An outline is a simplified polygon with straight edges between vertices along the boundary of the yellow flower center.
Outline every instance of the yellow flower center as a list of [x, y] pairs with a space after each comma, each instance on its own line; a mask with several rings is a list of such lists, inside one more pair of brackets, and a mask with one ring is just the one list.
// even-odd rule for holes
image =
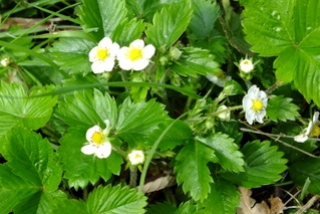
[[104, 138], [104, 134], [101, 132], [94, 132], [91, 138], [91, 140], [95, 143], [99, 145], [103, 143]]
[[104, 60], [109, 57], [109, 51], [107, 49], [103, 48], [98, 48], [97, 53], [97, 58], [100, 60]]
[[312, 128], [310, 135], [312, 137], [316, 137], [320, 136], [320, 127], [318, 125], [314, 125]]
[[137, 48], [132, 48], [129, 50], [128, 57], [131, 61], [135, 61], [142, 58], [142, 50]]
[[263, 104], [261, 100], [252, 100], [252, 109], [257, 112], [262, 110], [263, 108]]
[[140, 154], [135, 154], [135, 159], [138, 159], [142, 157]]
[[248, 60], [244, 60], [243, 64], [248, 65], [250, 64], [250, 61]]

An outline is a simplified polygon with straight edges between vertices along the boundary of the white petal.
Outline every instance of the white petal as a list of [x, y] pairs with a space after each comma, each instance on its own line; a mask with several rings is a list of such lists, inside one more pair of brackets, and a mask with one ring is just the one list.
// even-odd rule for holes
[[104, 47], [108, 48], [109, 47], [112, 45], [112, 40], [108, 37], [104, 37], [99, 43], [98, 45]]
[[247, 95], [245, 96], [244, 97], [242, 101], [242, 104], [245, 111], [247, 111], [251, 110], [252, 105], [252, 101]]
[[318, 121], [319, 113], [320, 112], [315, 112], [313, 116], [313, 123], [314, 123]]
[[140, 164], [144, 162], [145, 158], [143, 151], [139, 150], [133, 150], [129, 155], [128, 153], [128, 158], [132, 165], [135, 165]]
[[120, 48], [119, 44], [115, 43], [113, 43], [110, 48], [110, 55], [111, 55], [115, 57], [118, 53], [118, 52], [120, 49]]
[[91, 155], [95, 153], [97, 148], [98, 147], [96, 147], [91, 144], [87, 144], [89, 145], [86, 145], [81, 148], [81, 152], [87, 155]]
[[252, 125], [255, 118], [255, 113], [254, 115], [253, 111], [247, 111], [245, 114], [246, 119], [249, 124]]
[[110, 156], [112, 150], [112, 146], [111, 146], [110, 142], [106, 142], [104, 143], [98, 147], [95, 153], [95, 155], [99, 158], [105, 158], [109, 157], [109, 154]]
[[117, 55], [117, 59], [120, 61], [124, 60], [128, 60], [127, 55], [128, 55], [128, 51], [131, 50], [127, 47], [123, 47], [118, 51]]
[[150, 59], [155, 53], [155, 47], [152, 45], [150, 44], [146, 46], [143, 50], [143, 58], [148, 59]]
[[312, 121], [310, 121], [306, 130], [305, 134], [308, 135], [311, 133], [313, 126], [314, 125]]
[[130, 47], [134, 47], [139, 49], [143, 49], [145, 44], [143, 40], [139, 39], [138, 39], [134, 41], [128, 46]]
[[89, 61], [92, 62], [96, 61], [96, 55], [98, 47], [97, 45], [96, 47], [92, 48], [89, 53]]
[[91, 142], [91, 138], [94, 133], [97, 132], [102, 132], [102, 129], [97, 125], [96, 125], [92, 127], [87, 130], [86, 134], [86, 138], [88, 142]]
[[142, 70], [148, 66], [149, 62], [149, 60], [145, 59], [141, 59], [132, 64], [132, 69], [138, 71]]
[[294, 139], [296, 142], [305, 142], [308, 138], [308, 136], [304, 134], [302, 134], [295, 136]]
[[104, 68], [103, 63], [102, 63], [98, 61], [93, 63], [92, 62], [91, 69], [93, 72], [93, 73], [97, 74], [102, 73], [104, 72]]
[[256, 122], [263, 123], [263, 119], [266, 113], [265, 110], [261, 110], [261, 111], [256, 113], [255, 115], [255, 119], [258, 121]]
[[132, 62], [128, 60], [124, 59], [121, 60], [120, 59], [118, 64], [121, 69], [126, 70], [131, 70], [132, 68]]

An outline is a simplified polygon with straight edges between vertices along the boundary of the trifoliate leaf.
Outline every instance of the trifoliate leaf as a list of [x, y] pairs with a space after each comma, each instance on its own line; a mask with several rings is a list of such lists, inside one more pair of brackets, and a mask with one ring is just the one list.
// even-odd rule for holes
[[79, 128], [70, 128], [60, 141], [61, 145], [58, 150], [61, 160], [63, 167], [65, 171], [64, 177], [68, 179], [68, 184], [76, 189], [80, 187], [85, 187], [90, 183], [95, 184], [101, 176], [106, 182], [110, 178], [112, 174], [119, 174], [121, 169], [121, 165], [123, 162], [122, 158], [115, 152], [113, 151], [109, 157], [104, 159], [100, 159], [91, 155], [86, 155], [81, 152], [81, 147], [85, 145], [86, 141], [85, 137], [87, 129]]
[[173, 43], [177, 41], [182, 34], [186, 29], [188, 25], [192, 15], [192, 10], [190, 0], [183, 0], [178, 2], [166, 5], [159, 11], [161, 12], [156, 13], [153, 18], [153, 25], [150, 25], [146, 31], [147, 38], [147, 42], [152, 44], [159, 48], [163, 47], [166, 48], [170, 47]]
[[290, 166], [290, 175], [295, 184], [300, 185], [298, 186], [303, 187], [307, 179], [308, 178], [309, 178], [311, 182], [307, 191], [314, 194], [320, 194], [320, 160], [315, 158], [307, 158], [303, 160], [301, 160]]
[[114, 38], [112, 36], [116, 28], [121, 22], [125, 20], [127, 13], [126, 5], [125, 1], [119, 0], [83, 0], [81, 5], [79, 9], [79, 17], [82, 25], [85, 29], [96, 28], [97, 32], [91, 35], [95, 36], [96, 42], [100, 41], [103, 37], [107, 37]]
[[266, 110], [267, 112], [267, 116], [272, 120], [276, 122], [279, 120], [282, 121], [293, 120], [296, 118], [295, 117], [299, 116], [298, 109], [299, 111], [299, 107], [291, 102], [293, 100], [290, 98], [285, 98], [282, 96], [276, 96], [268, 101], [268, 105]]
[[192, 198], [197, 201], [205, 199], [208, 195], [210, 191], [210, 183], [213, 183], [213, 179], [210, 175], [210, 172], [207, 163], [211, 161], [215, 160], [214, 151], [210, 148], [197, 141], [193, 141], [183, 147], [176, 157], [176, 164], [174, 170], [177, 175], [177, 181], [179, 185], [182, 185], [182, 188], [185, 193], [189, 193]]
[[34, 97], [42, 93], [46, 93], [48, 90], [44, 88], [35, 88], [27, 94], [23, 86], [17, 83], [14, 83], [10, 85], [3, 82], [1, 82], [0, 91], [0, 118], [2, 122], [0, 124], [0, 137], [6, 133], [14, 127], [20, 126], [24, 126], [28, 128], [36, 130], [44, 126], [48, 121], [51, 116], [54, 107], [57, 101], [56, 97], [48, 96]]
[[185, 76], [197, 76], [197, 74], [200, 74], [205, 75], [209, 73], [210, 74], [215, 74], [218, 70], [218, 63], [214, 61], [214, 56], [210, 54], [208, 50], [199, 48], [191, 47], [187, 47], [182, 49], [182, 54], [179, 59], [180, 60], [175, 61], [173, 65], [169, 68], [180, 75]]
[[208, 196], [201, 205], [204, 207], [204, 213], [226, 214], [231, 214], [236, 213], [236, 207], [239, 205], [240, 195], [238, 191], [236, 186], [233, 184], [220, 178], [215, 178], [215, 183], [211, 184], [211, 191]]
[[147, 102], [142, 102], [134, 103], [128, 99], [123, 102], [123, 103], [119, 110], [118, 116], [118, 121], [116, 126], [117, 132], [117, 136], [130, 144], [139, 141], [143, 142], [144, 139], [148, 136], [155, 130], [156, 130], [161, 123], [165, 122], [168, 118], [163, 106], [155, 101], [156, 100], [151, 100]]
[[145, 29], [145, 25], [142, 20], [139, 20], [133, 19], [129, 21], [127, 20], [118, 25], [114, 32], [114, 36], [113, 37], [116, 42], [123, 46], [127, 46], [133, 41], [140, 38], [142, 34]]
[[244, 167], [245, 171], [238, 173], [231, 173], [229, 172], [221, 173], [221, 176], [230, 181], [241, 186], [249, 188], [255, 188], [260, 187], [263, 185], [271, 184], [278, 180], [282, 178], [281, 173], [287, 169], [286, 162], [287, 164], [287, 160], [282, 158], [283, 153], [278, 151], [278, 147], [274, 146], [270, 146], [270, 141], [264, 141], [260, 143], [259, 141], [252, 141], [254, 142], [247, 143], [241, 150], [244, 156], [245, 163], [246, 163]]
[[242, 0], [241, 2], [245, 9], [243, 14], [245, 18], [243, 21], [244, 31], [247, 35], [246, 39], [252, 45], [252, 50], [259, 53], [262, 56], [276, 56], [277, 58], [274, 64], [276, 71], [276, 76], [281, 80], [287, 82], [293, 81], [297, 88], [304, 96], [308, 100], [313, 99], [316, 104], [320, 105], [320, 94], [318, 88], [320, 84], [320, 63], [318, 57], [320, 50], [320, 43], [319, 39], [320, 31], [320, 0], [290, 0], [282, 1], [272, 0], [268, 1], [260, 0]]
[[[42, 139], [41, 136], [22, 128], [16, 128], [8, 133], [4, 141], [2, 156], [8, 161], [0, 166], [0, 197], [1, 201], [0, 206], [0, 214], [6, 214], [13, 210], [18, 214], [29, 214], [38, 213], [39, 210], [45, 210], [47, 214], [53, 203], [50, 196], [56, 195], [55, 193], [61, 180], [62, 171], [57, 158], [51, 147], [47, 139]], [[47, 203], [47, 209], [41, 206]]]
[[79, 73], [84, 75], [91, 72], [91, 63], [89, 60], [89, 53], [92, 48], [98, 44], [96, 44], [88, 40], [77, 38], [61, 38], [59, 41], [55, 42], [53, 46], [50, 50], [52, 56], [54, 61], [59, 65], [61, 69], [63, 69], [67, 71], [71, 74]]
[[212, 148], [218, 160], [218, 161], [224, 169], [229, 171], [238, 172], [244, 171], [244, 167], [243, 169], [244, 164], [243, 155], [239, 150], [239, 148], [237, 144], [235, 144], [233, 139], [228, 137], [227, 135], [221, 133], [217, 133], [211, 135], [207, 137], [197, 137], [197, 140]]
[[192, 0], [192, 4], [194, 11], [188, 27], [188, 29], [195, 37], [199, 39], [203, 39], [208, 38], [214, 27], [214, 24], [219, 14], [219, 5], [215, 2], [214, 2], [207, 0]]
[[88, 213], [91, 214], [101, 213], [110, 214], [115, 213], [138, 214], [146, 213], [144, 208], [147, 204], [147, 198], [140, 193], [135, 189], [131, 189], [127, 186], [123, 187], [119, 186], [113, 186], [109, 185], [105, 187], [98, 187], [90, 194], [88, 198], [87, 205]]
[[81, 127], [87, 129], [95, 125], [100, 125], [101, 128], [105, 128], [105, 124], [104, 121], [108, 119], [110, 121], [110, 125], [113, 127], [115, 126], [117, 117], [117, 108], [114, 100], [107, 94], [103, 95], [100, 91], [94, 90], [93, 96], [89, 91], [78, 91], [71, 95], [66, 96], [63, 101], [60, 102], [57, 111], [57, 116], [63, 121], [71, 127]]

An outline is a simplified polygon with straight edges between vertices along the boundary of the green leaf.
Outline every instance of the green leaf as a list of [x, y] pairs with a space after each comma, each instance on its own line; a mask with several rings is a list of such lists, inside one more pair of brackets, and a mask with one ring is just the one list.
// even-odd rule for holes
[[121, 170], [121, 165], [124, 161], [122, 159], [114, 150], [108, 158], [104, 159], [100, 159], [95, 157], [91, 155], [86, 155], [81, 152], [81, 147], [85, 145], [86, 140], [85, 136], [87, 129], [74, 128], [70, 128], [60, 141], [61, 145], [58, 150], [61, 160], [63, 167], [65, 171], [64, 177], [68, 179], [68, 184], [76, 189], [80, 187], [84, 188], [90, 183], [95, 184], [101, 176], [105, 181], [110, 179], [112, 174], [119, 174]]
[[102, 213], [109, 214], [116, 213], [139, 214], [145, 213], [144, 207], [147, 205], [147, 198], [140, 193], [135, 189], [130, 189], [128, 186], [122, 187], [118, 185], [113, 187], [109, 185], [105, 187], [98, 186], [88, 197], [87, 205], [88, 213], [91, 214]]
[[320, 105], [320, 93], [318, 93], [318, 87], [320, 83], [320, 63], [318, 57], [320, 50], [320, 43], [319, 39], [320, 31], [320, 0], [309, 0], [301, 1], [297, 0], [281, 2], [276, 0], [267, 1], [261, 0], [242, 0], [241, 2], [245, 8], [244, 13], [245, 18], [243, 21], [244, 30], [247, 35], [246, 39], [252, 46], [252, 50], [259, 53], [262, 56], [277, 56], [274, 66], [276, 69], [276, 77], [283, 81], [288, 82], [293, 80], [295, 85], [308, 101], [313, 99], [316, 104]]
[[282, 158], [283, 153], [278, 151], [278, 147], [274, 146], [270, 146], [270, 141], [264, 141], [260, 143], [259, 141], [252, 141], [254, 142], [247, 143], [241, 150], [244, 156], [245, 163], [246, 163], [244, 167], [245, 171], [244, 172], [236, 173], [227, 172], [221, 173], [221, 176], [230, 181], [241, 186], [248, 188], [255, 188], [274, 183], [276, 181], [282, 178], [280, 174], [286, 170], [287, 168], [286, 164], [287, 160]]
[[214, 2], [207, 0], [192, 0], [192, 4], [194, 11], [188, 27], [188, 29], [193, 35], [199, 39], [204, 39], [209, 37], [214, 27], [214, 24], [219, 14], [219, 5], [215, 2]]
[[103, 95], [100, 91], [94, 90], [93, 96], [89, 91], [78, 91], [71, 95], [66, 96], [59, 104], [57, 112], [57, 116], [71, 127], [81, 127], [87, 129], [95, 125], [99, 124], [102, 128], [106, 127], [104, 122], [107, 118], [109, 120], [112, 127], [114, 127], [116, 123], [117, 117], [117, 109], [115, 101], [107, 94]]
[[187, 47], [182, 49], [183, 52], [179, 59], [180, 60], [175, 61], [173, 65], [169, 68], [180, 75], [185, 76], [197, 76], [197, 74], [200, 74], [205, 75], [209, 73], [210, 74], [215, 74], [218, 70], [219, 65], [214, 61], [215, 57], [214, 56], [210, 54], [208, 50], [199, 48], [191, 47]]
[[196, 212], [197, 210], [196, 206], [190, 201], [187, 202], [180, 205], [175, 213], [176, 214], [182, 214], [191, 213], [196, 214], [199, 212]]
[[168, 120], [168, 116], [164, 110], [164, 106], [158, 103], [154, 100], [152, 100], [145, 102], [134, 103], [127, 98], [123, 103], [119, 110], [118, 116], [118, 121], [116, 126], [117, 132], [117, 136], [130, 144], [136, 141], [142, 141], [148, 136], [155, 130], [157, 129], [160, 124]]
[[307, 158], [303, 160], [301, 160], [290, 166], [290, 175], [295, 184], [300, 185], [298, 186], [303, 187], [307, 179], [308, 178], [309, 178], [311, 182], [309, 186], [308, 191], [309, 192], [316, 195], [320, 194], [320, 161], [319, 159], [311, 158]]
[[204, 208], [204, 213], [226, 214], [232, 214], [236, 213], [236, 208], [239, 204], [240, 198], [240, 194], [238, 191], [236, 186], [220, 178], [219, 179], [215, 178], [215, 183], [211, 184], [211, 191], [209, 194], [207, 199], [201, 204]]
[[148, 206], [147, 214], [158, 214], [171, 213], [175, 213], [176, 209], [176, 207], [171, 204], [167, 203], [169, 202], [166, 202], [162, 203], [150, 204], [150, 206]]
[[129, 21], [127, 20], [118, 25], [114, 32], [114, 41], [123, 46], [127, 46], [132, 42], [135, 40], [140, 38], [142, 34], [145, 29], [145, 25], [143, 21], [141, 20], [139, 20], [133, 19]]
[[177, 173], [177, 181], [180, 186], [182, 183], [182, 188], [185, 193], [189, 193], [192, 198], [197, 201], [205, 199], [208, 195], [211, 189], [209, 184], [214, 182], [210, 174], [207, 162], [215, 160], [214, 151], [201, 143], [197, 141], [193, 141], [183, 147], [176, 157], [176, 164], [174, 168], [175, 173]]
[[197, 137], [197, 140], [208, 146], [213, 149], [218, 161], [224, 169], [229, 171], [238, 172], [244, 171], [243, 165], [244, 166], [243, 154], [239, 151], [239, 147], [235, 144], [233, 139], [228, 137], [227, 135], [221, 133], [217, 133], [215, 134], [210, 135], [207, 137]]
[[54, 107], [57, 101], [56, 97], [48, 96], [38, 97], [34, 97], [40, 94], [49, 91], [45, 88], [34, 88], [31, 92], [27, 94], [23, 86], [17, 83], [9, 84], [11, 85], [1, 82], [0, 93], [0, 118], [2, 122], [0, 124], [0, 137], [6, 133], [14, 127], [20, 126], [24, 126], [28, 128], [36, 130], [44, 126], [48, 121], [51, 116]]
[[[21, 128], [16, 128], [8, 133], [4, 142], [4, 147], [2, 155], [8, 161], [0, 166], [0, 197], [1, 201], [0, 206], [0, 214], [6, 214], [14, 210], [18, 214], [33, 214], [40, 210], [45, 210], [48, 212], [52, 203], [50, 196], [55, 195], [55, 193], [61, 180], [62, 171], [57, 158], [55, 154], [52, 150], [47, 139], [42, 139], [41, 136]], [[47, 209], [41, 206], [47, 204]]]
[[186, 29], [188, 25], [192, 15], [192, 10], [190, 0], [182, 0], [182, 1], [166, 5], [159, 11], [161, 12], [156, 13], [153, 18], [153, 25], [150, 25], [146, 31], [147, 38], [147, 42], [154, 45], [158, 48], [162, 47], [166, 48], [170, 47], [173, 43], [177, 41], [182, 34]]
[[267, 112], [267, 116], [272, 120], [276, 122], [279, 120], [284, 122], [288, 120], [295, 120], [295, 117], [299, 116], [298, 109], [299, 111], [299, 107], [291, 102], [293, 100], [290, 98], [285, 98], [282, 96], [276, 96], [268, 101]]
[[89, 214], [87, 210], [86, 205], [83, 201], [79, 200], [72, 199], [70, 200], [64, 200], [59, 202], [55, 207], [52, 213], [55, 214], [67, 214], [71, 213], [84, 214]]
[[113, 34], [115, 29], [121, 22], [125, 20], [127, 13], [126, 4], [125, 6], [125, 1], [121, 0], [83, 0], [81, 5], [79, 9], [79, 17], [84, 29], [96, 28], [97, 32], [91, 35], [95, 36], [96, 42], [100, 41], [104, 37], [109, 37], [113, 40]]
[[60, 40], [54, 43], [53, 47], [49, 49], [54, 60], [60, 67], [60, 68], [70, 72], [68, 73], [73, 74], [79, 73], [83, 75], [87, 74], [87, 73], [91, 72], [91, 63], [89, 60], [89, 53], [92, 48], [98, 44], [96, 44], [88, 40], [77, 38], [60, 38]]

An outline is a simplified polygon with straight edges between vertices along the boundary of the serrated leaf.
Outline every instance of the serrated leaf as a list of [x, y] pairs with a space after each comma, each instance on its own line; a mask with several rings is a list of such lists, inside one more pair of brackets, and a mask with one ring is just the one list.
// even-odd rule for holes
[[78, 200], [72, 199], [70, 200], [64, 200], [58, 203], [57, 204], [54, 209], [52, 213], [55, 214], [67, 214], [71, 213], [82, 214], [89, 214], [87, 211], [86, 205], [82, 200]]
[[133, 41], [140, 38], [142, 34], [145, 29], [145, 25], [143, 21], [141, 20], [131, 19], [133, 20], [126, 20], [119, 25], [117, 27], [114, 32], [114, 36], [113, 37], [116, 42], [123, 46], [127, 46]]
[[210, 74], [215, 74], [218, 70], [218, 63], [214, 61], [214, 56], [210, 54], [208, 50], [199, 48], [191, 47], [187, 47], [182, 49], [182, 54], [178, 60], [173, 63], [174, 64], [170, 66], [170, 69], [182, 76], [197, 76], [197, 74], [200, 74], [205, 75], [209, 73]]
[[49, 49], [54, 60], [60, 67], [60, 68], [65, 70], [72, 74], [80, 73], [80, 74], [84, 75], [91, 72], [91, 63], [89, 60], [89, 53], [92, 48], [97, 45], [94, 42], [83, 39], [77, 38], [60, 38], [60, 40], [54, 43], [53, 47]]
[[204, 208], [204, 213], [226, 214], [232, 214], [236, 213], [236, 207], [239, 205], [240, 195], [238, 191], [236, 186], [220, 178], [219, 179], [215, 179], [215, 183], [211, 184], [211, 191], [208, 196], [206, 200], [201, 204]]
[[104, 122], [107, 118], [110, 122], [110, 124], [113, 128], [115, 126], [117, 118], [117, 108], [114, 100], [107, 94], [102, 94], [99, 90], [94, 90], [93, 96], [89, 91], [78, 91], [71, 95], [66, 96], [63, 101], [60, 102], [57, 111], [57, 116], [71, 127], [81, 127], [87, 129], [95, 125], [99, 124], [102, 128], [106, 127]]
[[299, 111], [299, 107], [291, 102], [293, 100], [290, 98], [285, 98], [282, 96], [276, 96], [268, 101], [268, 105], [266, 110], [267, 112], [267, 116], [272, 120], [276, 122], [279, 120], [282, 121], [293, 120], [296, 118], [295, 117], [299, 116], [298, 109]]
[[197, 201], [205, 199], [210, 191], [210, 183], [213, 183], [213, 179], [210, 175], [210, 172], [207, 163], [215, 159], [213, 150], [207, 147], [201, 143], [196, 141], [193, 141], [183, 147], [176, 157], [176, 164], [174, 170], [177, 175], [177, 183], [182, 186], [182, 188], [185, 193], [189, 193], [192, 198]]
[[104, 36], [109, 37], [113, 40], [113, 34], [115, 29], [121, 22], [125, 20], [127, 13], [126, 5], [125, 1], [121, 0], [82, 0], [82, 4], [79, 8], [79, 17], [84, 29], [96, 28], [98, 32], [92, 34], [96, 40], [96, 42], [100, 41]]
[[61, 160], [63, 167], [65, 171], [64, 177], [68, 179], [68, 184], [76, 189], [80, 187], [84, 188], [90, 183], [95, 184], [101, 176], [106, 182], [110, 178], [112, 174], [119, 174], [121, 169], [121, 165], [123, 162], [122, 158], [115, 152], [113, 151], [109, 157], [105, 159], [100, 159], [95, 157], [91, 155], [84, 155], [81, 151], [81, 147], [85, 145], [86, 140], [85, 136], [87, 129], [74, 128], [70, 128], [60, 141], [61, 145], [58, 150]]
[[31, 129], [38, 129], [44, 126], [48, 121], [51, 116], [54, 107], [57, 101], [56, 97], [49, 96], [41, 97], [32, 97], [47, 91], [45, 88], [34, 88], [29, 95], [25, 91], [22, 85], [14, 83], [10, 85], [3, 82], [1, 82], [0, 93], [0, 117], [1, 121], [0, 128], [0, 137], [6, 133], [14, 127], [20, 126], [24, 126]]
[[30, 214], [37, 213], [40, 209], [48, 211], [50, 210], [43, 208], [43, 204], [49, 204], [50, 195], [54, 194], [61, 180], [62, 171], [57, 158], [46, 139], [42, 139], [41, 136], [21, 128], [16, 128], [9, 132], [4, 142], [3, 157], [8, 161], [0, 166], [0, 197], [1, 201], [0, 206], [0, 214], [6, 214], [14, 210], [18, 214]]
[[168, 119], [166, 112], [164, 110], [164, 106], [158, 103], [154, 100], [152, 100], [145, 102], [134, 103], [127, 98], [123, 103], [119, 110], [118, 116], [118, 121], [116, 126], [117, 132], [117, 136], [130, 144], [134, 143], [136, 141], [143, 141], [148, 136], [155, 130], [157, 129], [159, 125]]
[[196, 212], [197, 210], [196, 206], [190, 201], [188, 201], [182, 204], [180, 204], [180, 205], [175, 213], [176, 214], [181, 214], [192, 213], [196, 214], [199, 212]]
[[147, 42], [154, 45], [158, 48], [163, 47], [167, 48], [171, 46], [175, 42], [177, 41], [182, 34], [186, 29], [188, 25], [192, 15], [192, 10], [190, 0], [182, 0], [182, 1], [166, 5], [159, 11], [161, 12], [156, 13], [153, 18], [153, 25], [150, 25], [146, 31], [147, 38]]
[[278, 151], [278, 147], [274, 146], [270, 146], [270, 141], [264, 141], [260, 143], [259, 141], [252, 141], [254, 142], [247, 143], [241, 150], [244, 156], [245, 163], [246, 163], [244, 167], [245, 171], [238, 173], [231, 173], [229, 172], [221, 173], [221, 176], [230, 181], [241, 186], [249, 188], [255, 188], [260, 187], [263, 185], [271, 184], [278, 180], [282, 178], [281, 173], [287, 169], [286, 162], [287, 164], [287, 160], [282, 158], [283, 153]]
[[88, 197], [87, 205], [88, 213], [91, 214], [101, 213], [108, 214], [119, 213], [136, 214], [145, 213], [144, 207], [147, 205], [147, 198], [140, 193], [135, 189], [131, 189], [127, 186], [123, 187], [119, 186], [113, 186], [109, 185], [105, 187], [98, 186]]
[[295, 184], [299, 185], [299, 186], [303, 187], [307, 179], [308, 178], [309, 178], [311, 182], [307, 191], [314, 194], [320, 194], [320, 160], [315, 158], [307, 158], [303, 160], [301, 160], [290, 166], [289, 172], [291, 177]]
[[214, 27], [214, 24], [219, 14], [219, 5], [215, 2], [214, 2], [207, 0], [192, 0], [192, 4], [194, 11], [188, 27], [188, 29], [193, 35], [199, 39], [203, 39], [208, 38]]
[[210, 135], [207, 137], [197, 137], [197, 140], [208, 146], [213, 149], [214, 152], [216, 157], [217, 157], [218, 161], [224, 169], [229, 171], [238, 172], [244, 171], [243, 165], [244, 166], [243, 154], [239, 151], [239, 147], [234, 142], [234, 140], [227, 135], [221, 133], [217, 133], [215, 134]]
[[262, 56], [277, 56], [274, 66], [276, 69], [276, 77], [283, 81], [288, 82], [293, 80], [295, 85], [308, 101], [313, 99], [316, 104], [320, 105], [320, 93], [318, 93], [318, 87], [320, 83], [320, 62], [318, 58], [320, 47], [319, 37], [320, 33], [320, 0], [307, 0], [303, 1], [297, 0], [286, 0], [284, 3], [276, 0], [267, 1], [261, 0], [242, 0], [241, 2], [245, 8], [244, 13], [245, 18], [243, 21], [244, 30], [247, 35], [246, 40], [253, 45], [252, 50], [259, 53]]

